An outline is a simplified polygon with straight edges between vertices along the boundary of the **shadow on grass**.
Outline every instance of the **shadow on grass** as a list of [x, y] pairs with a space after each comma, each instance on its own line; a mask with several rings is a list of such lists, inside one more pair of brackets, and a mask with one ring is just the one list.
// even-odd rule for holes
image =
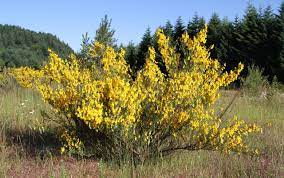
[[[76, 157], [72, 157], [65, 155], [61, 155], [59, 151], [60, 146], [61, 146], [58, 138], [54, 132], [49, 132], [41, 133], [37, 131], [26, 130], [24, 131], [15, 130], [7, 128], [1, 132], [1, 122], [0, 125], [0, 139], [3, 135], [5, 139], [4, 141], [6, 149], [10, 149], [5, 152], [6, 159], [6, 163], [7, 167], [3, 175], [9, 177], [71, 177], [71, 175], [75, 177], [98, 177], [98, 173], [97, 162], [93, 160], [84, 160], [76, 159]], [[0, 173], [0, 177], [2, 177], [1, 172]], [[1, 147], [1, 140], [0, 145]]]
[[46, 132], [42, 133], [38, 131], [31, 130], [27, 130], [21, 131], [23, 130], [12, 129], [6, 128], [4, 133], [5, 141], [8, 146], [11, 146], [21, 148], [21, 153], [26, 155], [29, 157], [36, 157], [40, 156], [41, 159], [45, 158], [43, 157], [54, 155], [52, 156], [58, 155], [56, 156], [60, 155], [59, 150], [60, 150], [61, 144], [59, 140], [57, 135], [55, 133], [57, 132]]

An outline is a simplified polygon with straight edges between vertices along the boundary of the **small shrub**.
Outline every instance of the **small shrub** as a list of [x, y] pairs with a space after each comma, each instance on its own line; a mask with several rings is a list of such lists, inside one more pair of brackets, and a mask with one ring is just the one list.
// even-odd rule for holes
[[281, 85], [278, 81], [276, 76], [274, 76], [272, 81], [270, 83], [267, 78], [267, 77], [263, 75], [263, 69], [261, 69], [258, 67], [254, 65], [248, 67], [248, 75], [244, 78], [241, 79], [242, 85], [242, 89], [244, 94], [251, 97], [251, 96], [256, 97], [261, 97], [267, 99], [273, 99], [280, 91]]
[[15, 79], [10, 76], [9, 73], [9, 69], [5, 69], [1, 72], [0, 73], [0, 92], [5, 92], [9, 91], [14, 88], [18, 85], [15, 80]]
[[241, 79], [243, 92], [247, 95], [250, 96], [260, 96], [264, 91], [266, 94], [269, 83], [267, 79], [267, 77], [263, 76], [263, 69], [261, 69], [258, 67], [254, 65], [248, 67], [248, 75], [244, 78]]
[[[160, 29], [156, 33], [158, 44], [159, 53], [165, 65], [166, 75], [162, 73], [155, 60], [156, 52], [153, 47], [150, 47], [144, 68], [139, 72], [134, 80], [129, 74], [129, 67], [124, 59], [124, 49], [116, 52], [113, 48], [97, 43], [89, 50], [89, 54], [94, 59], [99, 59], [101, 64], [97, 65], [98, 61], [94, 61], [94, 65], [88, 67], [79, 64], [78, 60], [73, 54], [69, 60], [63, 60], [50, 50], [49, 63], [39, 71], [26, 67], [13, 70], [12, 74], [22, 86], [36, 89], [42, 96], [44, 101], [48, 102], [59, 114], [65, 116], [65, 121], [62, 125], [62, 140], [64, 144], [62, 152], [70, 151], [88, 156], [94, 156], [106, 159], [120, 160], [132, 160], [135, 164], [157, 156], [162, 156], [170, 154], [177, 150], [199, 150], [199, 149], [242, 152], [255, 151], [248, 146], [245, 140], [250, 133], [260, 131], [259, 127], [254, 124], [248, 124], [236, 118], [228, 119], [219, 118], [215, 115], [213, 105], [219, 97], [218, 91], [220, 87], [225, 86], [236, 80], [243, 67], [241, 63], [235, 70], [228, 72], [223, 72], [224, 68], [218, 61], [210, 58], [209, 49], [205, 48], [207, 27], [191, 40], [187, 34], [182, 35], [181, 41], [189, 55], [182, 59], [175, 49], [169, 45], [169, 40]], [[184, 65], [180, 68], [179, 61], [183, 61]]]

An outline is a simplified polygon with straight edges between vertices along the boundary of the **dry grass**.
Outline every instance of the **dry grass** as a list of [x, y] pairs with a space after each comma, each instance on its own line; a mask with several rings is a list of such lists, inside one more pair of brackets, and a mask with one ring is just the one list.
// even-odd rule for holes
[[[47, 105], [42, 102], [38, 95], [28, 90], [23, 89], [14, 85], [8, 89], [0, 89], [0, 177], [129, 177], [133, 176], [138, 177], [284, 177], [284, 137], [282, 136], [284, 132], [284, 96], [267, 99], [251, 98], [238, 96], [233, 104], [224, 117], [228, 117], [236, 115], [250, 122], [256, 122], [263, 126], [264, 130], [263, 134], [256, 136], [250, 140], [253, 145], [262, 148], [262, 154], [258, 157], [252, 157], [248, 155], [243, 155], [233, 154], [227, 155], [217, 152], [207, 151], [185, 152], [179, 152], [169, 157], [149, 161], [133, 170], [128, 164], [119, 167], [111, 163], [107, 163], [97, 160], [93, 160], [79, 159], [66, 156], [61, 156], [58, 152], [60, 144], [54, 131], [55, 125], [42, 115], [42, 111], [49, 111], [50, 109]], [[217, 104], [218, 106], [225, 107], [234, 95], [234, 91], [225, 91], [221, 99]]]

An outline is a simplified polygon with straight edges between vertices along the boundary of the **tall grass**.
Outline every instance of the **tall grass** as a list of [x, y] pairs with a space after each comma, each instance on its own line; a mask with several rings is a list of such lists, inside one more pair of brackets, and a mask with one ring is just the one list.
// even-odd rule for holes
[[[264, 131], [260, 136], [256, 136], [251, 139], [254, 144], [262, 149], [260, 156], [254, 157], [247, 155], [230, 154], [226, 155], [218, 152], [206, 151], [187, 152], [181, 151], [171, 156], [148, 161], [134, 169], [128, 164], [119, 167], [115, 164], [103, 162], [99, 160], [81, 159], [58, 155], [59, 143], [56, 136], [53, 131], [57, 126], [45, 116], [42, 111], [50, 112], [49, 106], [42, 102], [40, 98], [36, 93], [19, 87], [11, 81], [11, 87], [0, 89], [0, 177], [71, 177], [134, 177], [243, 177], [279, 177], [284, 176], [284, 139], [283, 135], [284, 131], [284, 98], [282, 94], [269, 99], [243, 96], [239, 94], [231, 106], [227, 111], [223, 118], [225, 119], [232, 115], [236, 115], [250, 122], [256, 122], [264, 127]], [[222, 96], [217, 105], [225, 108], [234, 96], [235, 91], [223, 91]]]

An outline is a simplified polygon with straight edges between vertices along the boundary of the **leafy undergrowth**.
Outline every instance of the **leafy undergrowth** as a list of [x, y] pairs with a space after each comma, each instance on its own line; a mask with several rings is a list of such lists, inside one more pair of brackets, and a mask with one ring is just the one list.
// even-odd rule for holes
[[[251, 143], [257, 144], [261, 149], [261, 154], [257, 157], [252, 157], [248, 155], [231, 154], [227, 155], [218, 152], [208, 151], [179, 152], [171, 156], [148, 161], [134, 169], [129, 164], [121, 165], [120, 167], [115, 164], [103, 162], [94, 158], [88, 159], [83, 159], [59, 155], [60, 143], [53, 131], [56, 127], [56, 123], [51, 121], [47, 122], [47, 117], [44, 113], [48, 112], [50, 108], [43, 103], [38, 95], [30, 91], [14, 86], [14, 88], [8, 90], [0, 93], [0, 177], [110, 177], [196, 177], [206, 177], [210, 176], [221, 177], [280, 177], [284, 176], [284, 140], [283, 136], [284, 130], [284, 113], [283, 109], [284, 104], [284, 100], [283, 96], [273, 98], [268, 100], [259, 98], [249, 98], [238, 95], [232, 105], [227, 111], [224, 118], [234, 115], [251, 122], [255, 122], [263, 126], [264, 130], [263, 134], [252, 138]], [[235, 95], [235, 91], [224, 91], [223, 96], [217, 104], [224, 108], [231, 100]]]

